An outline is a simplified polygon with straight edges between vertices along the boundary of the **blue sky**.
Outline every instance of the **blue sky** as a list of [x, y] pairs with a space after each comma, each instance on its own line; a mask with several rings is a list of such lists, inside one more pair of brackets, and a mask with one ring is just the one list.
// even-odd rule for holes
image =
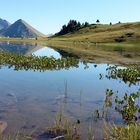
[[114, 23], [119, 21], [124, 22], [140, 21], [140, 0], [0, 0], [0, 17], [8, 20], [8, 21], [12, 23], [16, 21], [18, 19], [22, 19], [26, 21], [34, 27], [36, 28], [45, 34], [58, 32], [60, 30], [61, 26], [68, 22], [70, 19], [74, 19], [78, 20], [82, 22], [88, 21], [90, 23], [94, 23], [98, 18], [103, 23], [107, 23], [112, 22]]

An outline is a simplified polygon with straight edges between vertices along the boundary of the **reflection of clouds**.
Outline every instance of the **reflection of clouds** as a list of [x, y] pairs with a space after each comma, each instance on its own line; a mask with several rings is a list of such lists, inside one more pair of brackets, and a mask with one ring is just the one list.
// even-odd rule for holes
[[7, 45], [11, 44], [9, 43], [11, 42], [7, 41]]
[[61, 58], [61, 56], [58, 52], [51, 48], [47, 47], [44, 47], [38, 50], [31, 54], [37, 56], [42, 56], [53, 57], [57, 59]]
[[56, 100], [60, 100], [65, 98], [65, 97], [64, 93], [63, 95], [58, 95], [56, 98]]

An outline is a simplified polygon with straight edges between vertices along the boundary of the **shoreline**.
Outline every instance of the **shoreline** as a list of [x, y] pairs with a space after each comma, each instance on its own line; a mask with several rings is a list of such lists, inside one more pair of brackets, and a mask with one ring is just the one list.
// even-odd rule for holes
[[[120, 54], [121, 52], [112, 50], [111, 46], [110, 47], [111, 49], [109, 50], [104, 50], [105, 46], [109, 44], [109, 43], [102, 43], [98, 43], [98, 45], [93, 44], [95, 43], [84, 42], [84, 41], [77, 44], [73, 44], [76, 42], [65, 40], [57, 40], [54, 38], [40, 38], [36, 40], [37, 39], [32, 39], [10, 38], [0, 38], [0, 42], [6, 41], [18, 43], [28, 43], [37, 45], [41, 45], [50, 47], [58, 51], [62, 51], [65, 53], [67, 53], [78, 57], [79, 58], [84, 59], [90, 62], [95, 63], [108, 63], [113, 64], [111, 63], [127, 65], [136, 64], [140, 65], [140, 52], [136, 52], [129, 51], [123, 52], [125, 54]], [[113, 47], [113, 45], [116, 45], [117, 47], [117, 44], [115, 43], [110, 43]], [[119, 43], [118, 45], [123, 46], [123, 44], [122, 44]], [[129, 41], [128, 44], [124, 44], [125, 45], [129, 45]], [[132, 41], [132, 44], [130, 43], [131, 46], [133, 43]], [[136, 57], [135, 55], [137, 53]]]

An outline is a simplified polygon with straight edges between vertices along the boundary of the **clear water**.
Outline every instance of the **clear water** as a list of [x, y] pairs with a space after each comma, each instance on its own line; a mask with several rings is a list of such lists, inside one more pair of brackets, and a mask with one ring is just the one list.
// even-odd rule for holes
[[[84, 69], [85, 66], [81, 63], [79, 63], [79, 68], [70, 68], [69, 70], [49, 71], [42, 72], [26, 71], [15, 71], [3, 66], [0, 70], [0, 120], [6, 121], [8, 123], [8, 127], [7, 132], [14, 132], [19, 129], [23, 131], [31, 132], [35, 128], [41, 129], [51, 126], [57, 113], [63, 108], [64, 113], [69, 115], [71, 120], [81, 119], [84, 131], [88, 129], [84, 126], [88, 124], [92, 115], [97, 108], [102, 108], [103, 102], [105, 95], [105, 90], [108, 88], [113, 89], [114, 92], [119, 91], [118, 94], [122, 95], [126, 92], [131, 93], [139, 90], [139, 85], [132, 86], [130, 87], [122, 81], [118, 80], [110, 80], [105, 78], [104, 76], [102, 80], [99, 79], [99, 74], [107, 75], [106, 68], [109, 66], [106, 64], [97, 64], [97, 67], [94, 67], [94, 64], [88, 63], [89, 69]], [[41, 49], [33, 54], [35, 54], [40, 56], [46, 54], [50, 48]], [[59, 57], [58, 52], [55, 53], [55, 50], [53, 50], [53, 56]], [[98, 123], [98, 129], [95, 130], [99, 133], [100, 129]], [[22, 45], [18, 44], [18, 45], [21, 50]], [[117, 120], [116, 116], [113, 118]], [[97, 127], [96, 123], [94, 127]], [[28, 52], [26, 50], [26, 55]], [[28, 48], [26, 45], [26, 49]], [[66, 91], [67, 86], [67, 93]]]

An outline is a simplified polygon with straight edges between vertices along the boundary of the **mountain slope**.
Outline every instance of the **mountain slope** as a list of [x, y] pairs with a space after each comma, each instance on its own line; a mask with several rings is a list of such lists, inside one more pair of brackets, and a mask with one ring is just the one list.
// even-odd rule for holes
[[31, 38], [42, 37], [46, 36], [35, 29], [30, 25], [23, 20], [21, 19], [20, 19], [17, 21], [9, 27], [6, 31], [1, 34], [4, 36], [9, 37], [13, 37], [20, 38], [18, 37], [22, 38], [20, 37]]
[[7, 21], [0, 18], [0, 30], [2, 30], [8, 28], [10, 25], [11, 24]]

